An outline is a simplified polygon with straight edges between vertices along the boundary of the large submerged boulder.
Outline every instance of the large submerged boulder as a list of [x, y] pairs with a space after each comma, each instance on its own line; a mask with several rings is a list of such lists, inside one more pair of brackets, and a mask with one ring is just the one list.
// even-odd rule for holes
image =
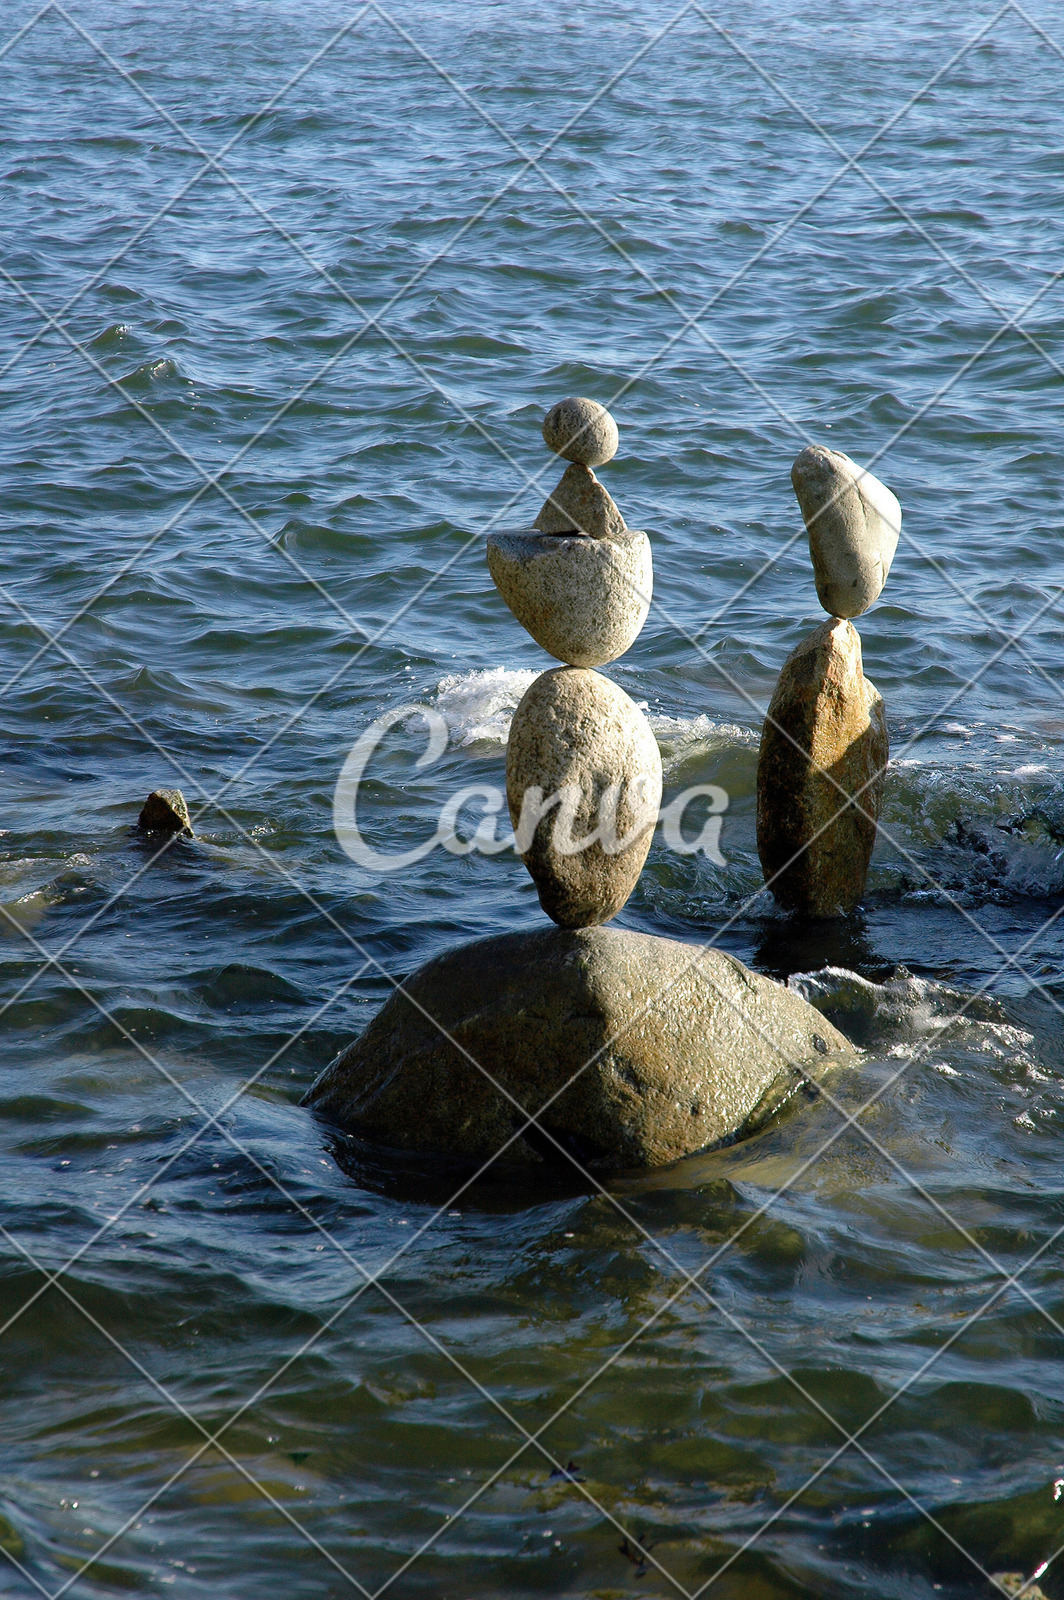
[[542, 1112], [541, 1126], [582, 1163], [602, 1167], [654, 1167], [752, 1131], [799, 1088], [834, 1064], [855, 1059], [855, 1048], [805, 1000], [719, 951], [626, 930], [599, 927], [579, 930], [550, 929], [487, 938], [445, 953], [420, 968], [393, 994], [362, 1035], [325, 1070], [304, 1100], [346, 1128], [398, 1149], [436, 1152], [474, 1162], [488, 1161], [505, 1147], [507, 1163], [563, 1159], [549, 1138], [532, 1128], [513, 1138], [529, 1114]]

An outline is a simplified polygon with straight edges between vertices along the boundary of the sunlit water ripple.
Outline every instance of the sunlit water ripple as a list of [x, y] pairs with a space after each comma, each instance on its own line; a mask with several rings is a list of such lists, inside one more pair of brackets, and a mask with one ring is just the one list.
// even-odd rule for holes
[[[247, 119], [355, 14], [334, 0], [195, 6], [76, 0], [72, 12], [128, 81], [53, 12], [3, 57], [2, 642], [4, 993], [0, 1518], [0, 1594], [239, 1596], [332, 1597], [394, 1581], [390, 1593], [463, 1597], [707, 1593], [749, 1600], [990, 1594], [980, 1570], [1033, 1572], [1064, 1543], [1060, 1135], [1064, 1090], [1064, 710], [1060, 453], [1064, 119], [1064, 22], [1048, 0], [1003, 18], [795, 222], [795, 214], [991, 17], [962, 6], [750, 5], [685, 15], [530, 169], [534, 154], [676, 14], [658, 0], [565, 11], [476, 0], [369, 13], [251, 127]], [[364, 792], [363, 827], [381, 850], [424, 840], [457, 786], [501, 782], [508, 715], [545, 658], [504, 609], [482, 562], [483, 529], [529, 522], [553, 475], [537, 432], [545, 406], [571, 392], [614, 401], [622, 448], [603, 475], [629, 521], [653, 535], [658, 610], [612, 675], [649, 713], [665, 755], [667, 791], [713, 782], [729, 791], [721, 865], [656, 847], [620, 925], [722, 945], [812, 997], [866, 1052], [834, 1094], [847, 1110], [881, 1092], [855, 1129], [825, 1100], [796, 1107], [755, 1139], [598, 1192], [567, 1179], [523, 1190], [404, 1169], [325, 1128], [297, 1103], [317, 1072], [378, 1008], [394, 976], [459, 940], [542, 923], [532, 885], [512, 856], [432, 854], [402, 874], [368, 875], [344, 857], [331, 830], [332, 789], [352, 741], [382, 711], [436, 705], [452, 736], [438, 765], [415, 769], [424, 726], [395, 729]], [[807, 434], [875, 464], [905, 505], [905, 533], [883, 601], [860, 622], [867, 670], [886, 698], [894, 757], [866, 906], [839, 926], [797, 926], [760, 899], [753, 816], [758, 724], [780, 663], [819, 614], [787, 469]], [[198, 810], [197, 838], [157, 860], [132, 826], [147, 791], [176, 782]], [[224, 163], [244, 198], [202, 162], [234, 138]], [[1, 43], [33, 13], [21, 0], [5, 9]], [[1045, 290], [1022, 320], [1033, 344], [1001, 323]]]

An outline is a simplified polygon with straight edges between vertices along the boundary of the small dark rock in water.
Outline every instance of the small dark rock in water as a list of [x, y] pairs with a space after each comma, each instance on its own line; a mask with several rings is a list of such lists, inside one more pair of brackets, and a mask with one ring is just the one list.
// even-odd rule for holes
[[146, 831], [171, 835], [184, 834], [191, 836], [193, 832], [187, 805], [181, 790], [166, 790], [160, 789], [151, 793], [145, 802], [138, 819], [138, 826]]
[[1003, 1593], [1010, 1596], [1022, 1596], [1024, 1600], [1047, 1600], [1043, 1590], [1032, 1579], [1028, 1579], [1021, 1573], [998, 1572], [991, 1575], [991, 1582]]
[[647, 1568], [645, 1556], [653, 1548], [653, 1544], [647, 1541], [647, 1536], [644, 1532], [639, 1537], [638, 1541], [630, 1541], [625, 1535], [621, 1546], [617, 1547], [620, 1554], [636, 1566], [635, 1577], [646, 1576]]

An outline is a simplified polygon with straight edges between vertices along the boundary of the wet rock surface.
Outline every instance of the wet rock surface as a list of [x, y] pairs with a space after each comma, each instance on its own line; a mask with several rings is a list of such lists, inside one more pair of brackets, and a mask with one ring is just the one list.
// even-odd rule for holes
[[152, 792], [144, 803], [138, 818], [138, 827], [147, 832], [172, 835], [183, 834], [192, 836], [193, 832], [187, 804], [180, 790], [161, 789]]
[[[304, 1101], [353, 1131], [398, 1149], [431, 1151], [476, 1162], [492, 1160], [531, 1164], [564, 1161], [566, 1150], [585, 1166], [655, 1167], [754, 1129], [795, 1093], [833, 1065], [853, 1061], [858, 1054], [825, 1018], [795, 994], [722, 952], [626, 930], [597, 928], [574, 931], [552, 929], [490, 937], [445, 953], [418, 969], [386, 1003], [362, 1035], [326, 1069]], [[528, 1115], [538, 1113], [545, 1132], [523, 1127]]]

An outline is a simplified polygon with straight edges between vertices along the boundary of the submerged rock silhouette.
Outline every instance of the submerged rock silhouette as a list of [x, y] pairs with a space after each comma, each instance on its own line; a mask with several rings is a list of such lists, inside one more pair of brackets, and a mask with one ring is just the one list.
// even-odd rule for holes
[[161, 789], [152, 792], [145, 801], [138, 818], [138, 827], [144, 831], [163, 834], [192, 836], [193, 832], [187, 804], [180, 790]]

